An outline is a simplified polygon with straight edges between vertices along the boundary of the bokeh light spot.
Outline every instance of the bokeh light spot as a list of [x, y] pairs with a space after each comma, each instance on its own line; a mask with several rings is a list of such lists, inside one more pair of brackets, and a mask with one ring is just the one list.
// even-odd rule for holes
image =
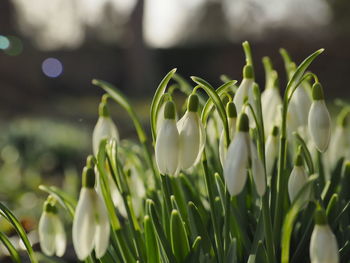
[[8, 48], [10, 46], [10, 42], [8, 38], [6, 36], [0, 35], [0, 49], [4, 49], [3, 50]]
[[10, 55], [11, 56], [16, 56], [21, 54], [23, 50], [23, 46], [22, 42], [18, 37], [12, 36], [8, 36], [7, 38], [9, 42], [9, 46], [4, 50], [6, 54]]
[[61, 75], [63, 71], [63, 66], [61, 62], [58, 59], [54, 58], [48, 58], [44, 60], [42, 64], [42, 70], [45, 75], [51, 78], [55, 78]]

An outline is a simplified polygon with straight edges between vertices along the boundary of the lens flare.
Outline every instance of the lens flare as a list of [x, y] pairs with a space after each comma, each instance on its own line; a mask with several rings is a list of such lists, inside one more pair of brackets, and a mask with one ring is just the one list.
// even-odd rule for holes
[[21, 54], [23, 50], [23, 45], [22, 40], [15, 36], [8, 36], [7, 39], [9, 43], [9, 44], [5, 50], [3, 51], [8, 55], [13, 56], [17, 56]]
[[7, 49], [10, 45], [9, 39], [5, 36], [1, 35], [0, 36], [0, 49], [4, 50]]
[[55, 78], [61, 75], [63, 71], [63, 66], [61, 62], [58, 59], [54, 58], [48, 58], [44, 60], [42, 64], [42, 70], [44, 74], [48, 77], [53, 78]]

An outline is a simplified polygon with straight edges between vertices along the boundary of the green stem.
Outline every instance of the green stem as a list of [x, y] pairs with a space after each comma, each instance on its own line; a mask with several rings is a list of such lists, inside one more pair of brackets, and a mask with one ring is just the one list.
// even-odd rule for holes
[[211, 177], [209, 173], [206, 155], [204, 151], [203, 154], [202, 161], [204, 172], [205, 177], [204, 177], [209, 199], [210, 209], [211, 220], [213, 225], [215, 240], [215, 244], [216, 244], [215, 248], [215, 252], [217, 256], [218, 262], [223, 262], [223, 250], [220, 232], [218, 228], [218, 223], [216, 215], [214, 213], [215, 205], [215, 201], [213, 192], [212, 188], [213, 182], [211, 181]]

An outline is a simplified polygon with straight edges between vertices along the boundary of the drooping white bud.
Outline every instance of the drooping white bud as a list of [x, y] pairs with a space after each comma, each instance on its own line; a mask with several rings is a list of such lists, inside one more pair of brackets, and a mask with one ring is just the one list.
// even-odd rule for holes
[[241, 113], [243, 105], [247, 99], [252, 106], [254, 105], [253, 91], [254, 79], [254, 74], [253, 69], [251, 65], [246, 65], [243, 70], [243, 79], [235, 94], [233, 101], [236, 107], [237, 113]]
[[349, 143], [347, 121], [348, 123], [348, 117], [349, 113], [347, 109], [344, 110], [346, 111], [342, 111], [339, 115], [337, 121], [337, 126], [336, 126], [334, 134], [331, 139], [329, 153], [328, 157], [330, 164], [330, 168], [334, 168], [337, 164], [337, 163], [341, 158], [345, 158], [348, 157], [349, 151]]
[[108, 110], [107, 105], [105, 101], [100, 102], [99, 111], [99, 117], [93, 131], [92, 141], [93, 147], [93, 152], [95, 156], [97, 155], [99, 148], [100, 142], [104, 139], [116, 139], [118, 143], [119, 141], [119, 133], [117, 128], [110, 116]]
[[261, 99], [262, 113], [264, 121], [264, 128], [265, 134], [267, 134], [271, 131], [272, 127], [278, 123], [279, 113], [278, 115], [279, 109], [279, 107], [282, 103], [282, 101], [279, 90], [277, 86], [271, 86], [263, 91], [261, 95]]
[[329, 112], [324, 101], [323, 91], [321, 86], [318, 82], [313, 85], [312, 95], [313, 93], [313, 102], [310, 109], [308, 117], [308, 124], [309, 132], [314, 143], [317, 149], [321, 152], [325, 152], [327, 149], [329, 144], [331, 133], [331, 121]]
[[339, 251], [338, 244], [336, 238], [328, 224], [327, 219], [325, 213], [322, 209], [318, 209], [315, 215], [315, 219], [316, 223], [311, 236], [310, 245], [310, 257], [311, 263], [339, 263]]
[[237, 132], [235, 136], [229, 146], [225, 163], [224, 164], [224, 176], [227, 188], [231, 196], [238, 195], [242, 190], [245, 184], [247, 177], [247, 171], [249, 152], [250, 152], [249, 145], [249, 120], [246, 114], [241, 114], [239, 118], [237, 128]]
[[200, 156], [204, 148], [205, 140], [205, 134], [203, 125], [200, 120], [198, 113], [198, 99], [197, 95], [193, 94], [188, 98], [188, 108], [186, 112], [182, 118], [178, 121], [177, 126], [179, 133], [180, 146], [179, 165], [179, 169], [186, 169], [191, 167], [195, 165], [200, 158]]
[[[298, 195], [300, 191], [307, 182], [308, 178], [308, 177], [304, 168], [302, 158], [300, 153], [298, 153], [296, 159], [295, 158], [295, 163], [289, 178], [288, 185], [288, 190], [290, 201], [293, 202]], [[307, 202], [310, 198], [310, 191], [306, 190], [302, 196], [300, 197], [303, 203], [307, 203]]]
[[156, 139], [155, 150], [155, 156], [157, 165], [160, 173], [165, 174], [174, 175], [178, 168], [179, 163], [180, 143], [179, 135], [175, 120], [175, 106], [173, 102], [169, 101], [165, 104], [164, 116], [164, 120], [161, 125]]
[[[236, 128], [236, 122], [237, 114], [235, 106], [233, 102], [229, 102], [226, 106], [226, 110], [228, 118], [229, 134], [230, 140], [232, 141], [234, 137]], [[219, 142], [219, 155], [220, 161], [223, 167], [224, 167], [224, 163], [226, 158], [227, 150], [226, 140], [225, 136], [225, 132], [226, 131], [222, 130]]]
[[44, 205], [44, 209], [43, 213], [40, 218], [39, 223], [38, 230], [41, 249], [43, 253], [49, 256], [55, 255], [61, 258], [65, 252], [66, 248], [66, 235], [63, 224], [58, 216], [56, 206], [46, 201]]
[[298, 127], [306, 127], [308, 123], [308, 116], [307, 118], [311, 105], [311, 99], [309, 93], [306, 91], [304, 86], [300, 85], [301, 86], [298, 86], [293, 94], [292, 98], [290, 102], [290, 103], [295, 105], [296, 112], [298, 121]]
[[271, 133], [268, 135], [265, 146], [266, 167], [266, 171], [269, 178], [272, 175], [274, 166], [277, 159], [278, 153], [279, 140], [278, 139], [278, 127], [274, 126], [272, 129]]
[[253, 177], [256, 190], [259, 196], [263, 196], [266, 190], [266, 180], [264, 166], [262, 160], [259, 158], [256, 147], [254, 143], [250, 138], [249, 140], [250, 149], [251, 167], [252, 175]]
[[73, 243], [77, 256], [81, 260], [86, 259], [93, 249], [95, 249], [96, 257], [101, 258], [105, 253], [109, 244], [110, 227], [107, 210], [104, 203], [101, 198], [94, 189], [95, 181], [95, 176], [93, 168], [89, 167], [85, 167], [83, 173], [83, 186], [81, 190], [73, 221], [73, 229], [72, 233], [73, 237]]

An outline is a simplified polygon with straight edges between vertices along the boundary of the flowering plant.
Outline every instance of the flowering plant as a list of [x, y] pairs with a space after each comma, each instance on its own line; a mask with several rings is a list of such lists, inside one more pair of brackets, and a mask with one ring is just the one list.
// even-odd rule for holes
[[[347, 107], [340, 113], [335, 135], [331, 135], [332, 123], [324, 98], [323, 88], [315, 74], [307, 71], [311, 63], [324, 49], [319, 50], [309, 56], [297, 67], [285, 50], [281, 49], [288, 81], [282, 98], [277, 74], [268, 57], [263, 58], [266, 78], [265, 88], [262, 94], [254, 76], [254, 67], [249, 43], [244, 41], [243, 46], [246, 57], [246, 64], [243, 69], [243, 79], [237, 88], [235, 80], [222, 76], [224, 84], [215, 89], [206, 81], [198, 77], [191, 77], [195, 84], [194, 88], [173, 69], [162, 80], [154, 95], [150, 111], [151, 143], [132, 106], [122, 93], [110, 84], [101, 80], [93, 80], [94, 84], [105, 90], [99, 109], [99, 118], [93, 133], [93, 155], [88, 156], [83, 172], [81, 192], [78, 201], [55, 187], [40, 185], [40, 189], [49, 193], [39, 225], [39, 232], [42, 251], [48, 255], [63, 256], [67, 240], [57, 210], [63, 210], [71, 216], [73, 224], [72, 239], [78, 259], [87, 262], [179, 262], [255, 262], [278, 263], [300, 262], [327, 263], [348, 262], [350, 247], [349, 215], [350, 197], [347, 187], [350, 177], [350, 163], [345, 161], [349, 150], [346, 142], [348, 111]], [[126, 110], [133, 121], [140, 143], [120, 141], [118, 131], [109, 114], [108, 100], [113, 100]], [[179, 120], [173, 94], [177, 90], [186, 94], [185, 111]], [[28, 252], [33, 263], [38, 261], [19, 225], [14, 224], [28, 246]], [[2, 215], [11, 221], [13, 215], [1, 205]], [[12, 258], [19, 262], [16, 252], [8, 245]], [[176, 83], [167, 87], [172, 78]], [[155, 154], [150, 153], [153, 145]]]

